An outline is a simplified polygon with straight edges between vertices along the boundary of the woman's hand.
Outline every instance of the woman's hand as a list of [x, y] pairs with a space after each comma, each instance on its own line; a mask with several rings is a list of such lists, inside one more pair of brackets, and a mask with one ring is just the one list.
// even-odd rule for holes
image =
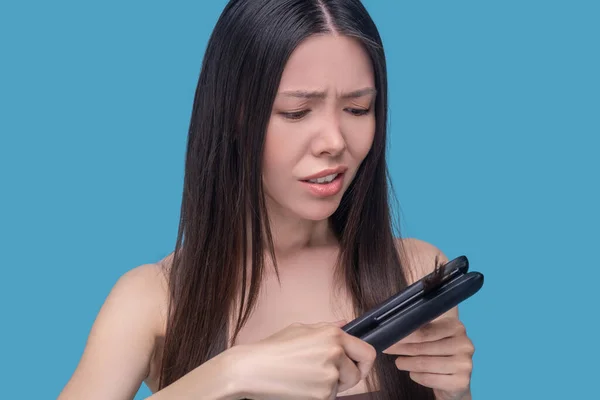
[[466, 400], [471, 398], [470, 389], [470, 384], [472, 368], [472, 357], [474, 353], [474, 346], [468, 337], [464, 326], [456, 316], [443, 316], [423, 326], [413, 333], [385, 350], [386, 354], [398, 355], [395, 363], [399, 370], [409, 371], [412, 380], [424, 386], [433, 388], [437, 400]]
[[303, 324], [295, 323], [280, 331], [258, 342], [233, 347], [237, 353], [239, 382], [246, 397], [258, 400], [325, 400], [335, 399], [337, 394], [354, 386], [367, 376], [376, 358], [376, 351], [371, 345], [345, 332], [341, 328], [347, 321], [339, 321], [334, 323]]

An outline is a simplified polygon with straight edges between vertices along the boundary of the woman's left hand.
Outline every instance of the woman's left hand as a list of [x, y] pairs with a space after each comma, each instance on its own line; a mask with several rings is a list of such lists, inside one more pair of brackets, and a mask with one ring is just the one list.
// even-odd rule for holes
[[395, 362], [399, 370], [408, 371], [412, 380], [422, 385], [433, 389], [437, 400], [466, 400], [471, 399], [470, 385], [472, 369], [472, 357], [474, 353], [474, 346], [468, 337], [464, 326], [457, 317], [447, 315], [430, 322], [400, 341], [386, 349], [384, 353], [398, 356]]

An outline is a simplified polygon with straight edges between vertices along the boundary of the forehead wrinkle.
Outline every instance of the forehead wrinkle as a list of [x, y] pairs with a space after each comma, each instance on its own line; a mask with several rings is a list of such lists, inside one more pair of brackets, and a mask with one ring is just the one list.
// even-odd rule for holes
[[325, 99], [327, 95], [327, 91], [316, 91], [296, 90], [289, 91], [285, 91], [281, 93], [283, 95], [287, 97], [292, 97], [304, 99]]
[[[296, 90], [282, 91], [280, 94], [287, 97], [291, 97], [305, 99], [324, 99], [327, 97], [328, 91], [318, 91]], [[344, 99], [359, 98], [368, 95], [374, 95], [376, 92], [376, 88], [371, 87], [364, 88], [345, 93], [338, 94], [338, 97]]]
[[364, 88], [346, 93], [343, 93], [339, 96], [344, 99], [357, 98], [362, 97], [368, 95], [375, 95], [376, 91], [376, 89], [372, 87], [367, 87], [365, 88]]

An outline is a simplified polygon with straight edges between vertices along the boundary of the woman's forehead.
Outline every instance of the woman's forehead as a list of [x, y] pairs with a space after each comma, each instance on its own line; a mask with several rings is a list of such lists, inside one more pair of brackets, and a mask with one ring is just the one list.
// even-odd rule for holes
[[285, 66], [280, 83], [279, 92], [320, 92], [333, 91], [338, 94], [351, 92], [374, 87], [373, 67], [369, 55], [358, 40], [346, 36], [334, 35], [316, 35], [308, 38], [295, 49]]

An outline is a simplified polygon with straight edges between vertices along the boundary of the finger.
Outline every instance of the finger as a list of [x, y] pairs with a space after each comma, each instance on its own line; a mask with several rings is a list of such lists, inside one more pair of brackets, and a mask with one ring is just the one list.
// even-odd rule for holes
[[474, 354], [474, 347], [471, 341], [465, 336], [455, 336], [431, 342], [409, 343], [400, 342], [390, 347], [386, 352], [387, 353], [396, 355], [413, 356], [425, 355], [430, 356], [451, 356], [457, 354], [463, 354], [471, 356]]
[[427, 323], [400, 341], [402, 343], [413, 343], [434, 341], [453, 336], [465, 331], [464, 326], [457, 318], [448, 317]]
[[344, 354], [339, 360], [337, 364], [339, 371], [339, 378], [337, 392], [341, 392], [346, 390], [354, 386], [362, 379], [362, 375], [360, 370], [354, 362]]
[[450, 356], [398, 356], [395, 361], [396, 366], [399, 370], [411, 372], [442, 374], [452, 374], [460, 371], [459, 370], [455, 358]]
[[426, 373], [411, 372], [409, 375], [412, 380], [420, 385], [434, 389], [453, 392], [462, 392], [468, 390], [470, 383], [470, 378], [466, 375], [450, 375]]
[[376, 357], [376, 351], [374, 347], [368, 343], [358, 338], [344, 332], [342, 338], [342, 345], [346, 354], [352, 361], [356, 362], [356, 365], [360, 372], [361, 378], [362, 380], [367, 376], [373, 365]]
[[337, 394], [342, 391], [339, 388], [339, 382], [336, 384], [335, 384], [332, 392], [330, 396], [327, 400], [337, 400], [338, 398]]

